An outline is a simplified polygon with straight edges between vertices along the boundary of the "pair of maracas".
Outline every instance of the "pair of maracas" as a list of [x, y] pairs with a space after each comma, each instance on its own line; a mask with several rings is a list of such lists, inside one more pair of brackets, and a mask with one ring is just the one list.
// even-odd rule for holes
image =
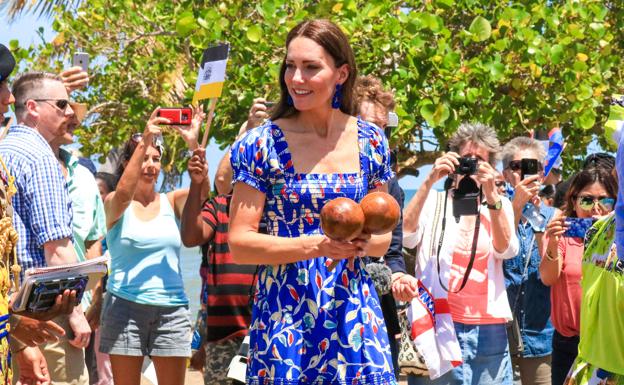
[[[348, 198], [335, 198], [324, 205], [320, 213], [321, 227], [325, 235], [334, 240], [349, 241], [355, 239], [363, 233], [377, 235], [383, 234], [393, 231], [400, 219], [400, 206], [392, 196], [383, 192], [375, 192], [366, 195], [359, 204]], [[335, 267], [338, 261], [332, 261], [328, 268], [331, 272]]]

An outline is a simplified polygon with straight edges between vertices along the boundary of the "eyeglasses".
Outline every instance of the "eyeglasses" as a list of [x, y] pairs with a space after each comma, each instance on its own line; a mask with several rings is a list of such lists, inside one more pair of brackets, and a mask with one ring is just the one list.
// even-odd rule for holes
[[[31, 99], [37, 102], [45, 102], [54, 106], [60, 110], [64, 112], [69, 104], [69, 100], [65, 99]], [[50, 103], [53, 102], [55, 103]]]
[[581, 196], [577, 198], [577, 202], [580, 208], [587, 211], [592, 210], [595, 205], [598, 204], [604, 209], [608, 211], [612, 210], [615, 204], [615, 199], [607, 197], [582, 196]]
[[[513, 160], [508, 163], [507, 168], [511, 169], [513, 171], [520, 171], [521, 169], [521, 165], [522, 161], [520, 160]], [[538, 171], [543, 171], [543, 166], [541, 162], [537, 162]]]
[[495, 186], [501, 188], [499, 187], [503, 187], [506, 186], [506, 182], [504, 181], [495, 181]]

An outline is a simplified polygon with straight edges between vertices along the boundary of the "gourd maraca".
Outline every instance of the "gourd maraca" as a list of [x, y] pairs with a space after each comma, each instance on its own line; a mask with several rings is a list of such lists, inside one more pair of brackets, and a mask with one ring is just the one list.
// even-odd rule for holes
[[[321, 211], [321, 227], [323, 231], [329, 238], [337, 240], [349, 241], [358, 237], [362, 232], [377, 235], [384, 234], [392, 231], [398, 223], [400, 218], [400, 207], [396, 200], [389, 194], [382, 192], [375, 192], [367, 195], [363, 198], [359, 205], [350, 199], [346, 198], [337, 198], [327, 203]], [[332, 271], [339, 261], [332, 261], [327, 270]]]
[[382, 192], [373, 192], [365, 196], [360, 203], [360, 206], [364, 212], [365, 220], [363, 232], [376, 235], [384, 234], [393, 231], [400, 219], [400, 207], [397, 201], [389, 194]]
[[320, 213], [321, 227], [324, 233], [331, 239], [343, 241], [350, 241], [360, 235], [364, 227], [365, 221], [365, 217], [361, 207], [354, 201], [348, 198], [336, 198], [324, 205]]

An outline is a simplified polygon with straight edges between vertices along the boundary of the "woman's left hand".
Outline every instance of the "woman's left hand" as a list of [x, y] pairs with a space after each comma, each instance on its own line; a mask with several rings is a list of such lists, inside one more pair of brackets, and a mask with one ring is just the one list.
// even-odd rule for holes
[[348, 258], [348, 266], [347, 264], [348, 269], [353, 270], [355, 269], [355, 257], [364, 257], [368, 255], [368, 251], [370, 247], [370, 243], [371, 235], [363, 232], [356, 238], [350, 241], [352, 244], [357, 247], [358, 252], [357, 256], [352, 257]]
[[497, 174], [496, 170], [487, 162], [481, 161], [479, 164], [476, 176], [477, 181], [482, 185], [483, 191], [484, 196], [489, 203], [492, 203], [492, 201], [496, 201], [499, 199], [495, 183]]
[[[392, 289], [393, 296], [400, 301], [408, 302], [418, 295], [418, 280], [414, 277], [408, 274], [400, 273], [393, 274]], [[396, 279], [395, 274], [403, 274]]]
[[200, 185], [205, 181], [208, 176], [208, 165], [205, 160], [205, 150], [199, 146], [197, 149], [193, 150], [193, 154], [190, 160], [189, 160], [187, 168], [191, 179], [191, 182], [195, 184]]
[[203, 122], [206, 116], [202, 105], [199, 105], [199, 107], [193, 109], [193, 117], [190, 125], [175, 125], [173, 126], [187, 144], [190, 150], [195, 150], [199, 145], [198, 141], [200, 129]]

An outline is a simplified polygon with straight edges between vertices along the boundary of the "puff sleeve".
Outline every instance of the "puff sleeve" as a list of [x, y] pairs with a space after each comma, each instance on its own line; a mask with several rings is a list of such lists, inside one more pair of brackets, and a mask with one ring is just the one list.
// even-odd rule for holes
[[233, 178], [232, 183], [242, 182], [266, 194], [268, 185], [269, 162], [268, 158], [270, 141], [270, 132], [268, 127], [262, 126], [249, 131], [232, 145], [231, 150], [231, 164], [233, 171]]

